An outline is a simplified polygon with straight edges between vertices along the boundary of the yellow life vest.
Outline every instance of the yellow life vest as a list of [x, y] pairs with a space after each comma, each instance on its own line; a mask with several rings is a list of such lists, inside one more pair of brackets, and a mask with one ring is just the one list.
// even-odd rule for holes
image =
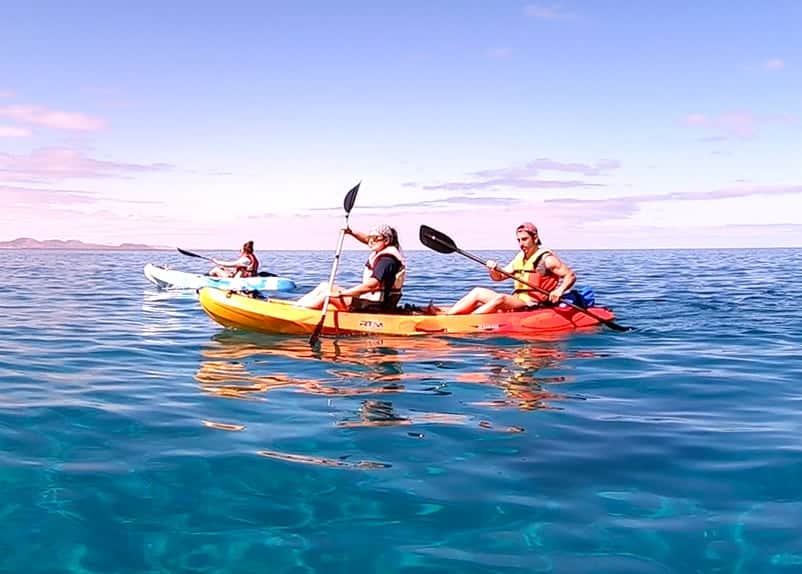
[[541, 246], [529, 258], [525, 259], [523, 250], [517, 254], [510, 264], [512, 272], [515, 277], [513, 294], [526, 302], [536, 303], [543, 300], [546, 296], [537, 289], [549, 292], [559, 284], [559, 278], [549, 273], [543, 274], [537, 272], [537, 266], [544, 257], [552, 253], [550, 249]]

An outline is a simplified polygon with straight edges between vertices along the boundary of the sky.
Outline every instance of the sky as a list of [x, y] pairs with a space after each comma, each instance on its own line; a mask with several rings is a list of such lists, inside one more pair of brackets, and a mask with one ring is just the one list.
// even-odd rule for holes
[[523, 221], [534, 221], [545, 244], [556, 249], [802, 246], [802, 2], [768, 0], [536, 2], [500, 0], [271, 0], [98, 2], [94, 0], [4, 2], [0, 37], [0, 242], [25, 237], [117, 244], [127, 242], [198, 249], [233, 249], [252, 238], [257, 249], [334, 249], [344, 222], [343, 197], [357, 182], [362, 182], [349, 222], [363, 232], [379, 222], [396, 226], [405, 249], [422, 249], [417, 232], [422, 223], [448, 234], [464, 249], [515, 249], [515, 227]]

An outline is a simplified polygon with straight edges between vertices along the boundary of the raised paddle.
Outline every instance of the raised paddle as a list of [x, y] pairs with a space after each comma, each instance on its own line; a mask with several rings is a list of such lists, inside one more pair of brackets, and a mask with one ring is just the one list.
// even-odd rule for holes
[[[437, 252], [447, 254], [454, 253], [458, 253], [483, 265], [486, 265], [486, 261], [474, 255], [459, 248], [450, 237], [439, 231], [425, 225], [420, 226], [419, 236], [421, 243]], [[632, 327], [623, 326], [618, 324], [611, 320], [605, 319], [579, 306], [567, 301], [561, 301], [565, 304], [590, 316], [614, 330], [619, 331], [630, 331]], [[500, 268], [496, 266], [495, 271], [509, 278], [523, 282], [534, 290], [548, 296], [548, 291], [542, 289], [529, 282], [520, 279]]]
[[330, 297], [330, 291], [333, 286], [341, 252], [346, 229], [348, 228], [348, 224], [350, 213], [354, 205], [355, 201], [361, 182], [360, 182], [349, 191], [344, 198], [343, 205], [345, 213], [345, 226], [340, 232], [328, 284], [329, 288], [324, 300], [320, 319], [315, 328], [309, 340], [309, 344], [313, 346], [318, 342], [323, 326], [325, 320]]

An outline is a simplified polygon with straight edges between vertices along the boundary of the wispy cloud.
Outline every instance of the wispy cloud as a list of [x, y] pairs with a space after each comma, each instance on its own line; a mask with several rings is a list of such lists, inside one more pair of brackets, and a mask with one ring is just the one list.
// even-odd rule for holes
[[5, 206], [38, 208], [42, 209], [46, 206], [83, 206], [101, 203], [108, 204], [141, 205], [162, 205], [162, 202], [150, 200], [118, 198], [81, 190], [65, 189], [48, 189], [28, 187], [0, 185], [0, 202]]
[[29, 137], [31, 134], [30, 130], [26, 128], [13, 126], [4, 126], [0, 125], [0, 138], [5, 137], [9, 138], [16, 137]]
[[712, 141], [719, 141], [723, 139], [745, 139], [754, 137], [758, 133], [761, 120], [749, 112], [733, 112], [714, 116], [710, 116], [703, 114], [692, 114], [685, 117], [685, 124], [690, 127], [703, 129], [714, 132], [713, 136], [705, 139]]
[[533, 177], [545, 171], [568, 173], [576, 173], [587, 176], [598, 176], [621, 167], [621, 163], [616, 160], [603, 159], [592, 165], [573, 162], [561, 162], [545, 158], [539, 158], [520, 166], [513, 166], [504, 168], [481, 170], [473, 173], [472, 175], [481, 178], [512, 178]]
[[705, 192], [677, 192], [665, 194], [642, 196], [645, 201], [680, 200], [691, 201], [719, 199], [726, 199], [744, 197], [759, 195], [775, 195], [802, 194], [802, 185], [756, 185], [754, 186], [747, 186], [718, 189]]
[[733, 112], [717, 115], [691, 114], [686, 116], [683, 121], [686, 126], [707, 131], [710, 135], [702, 138], [702, 141], [723, 141], [737, 139], [748, 139], [759, 135], [760, 129], [769, 124], [789, 126], [797, 123], [800, 119], [793, 114], [779, 113], [757, 116], [749, 112]]
[[66, 148], [40, 148], [27, 155], [16, 155], [0, 153], [0, 180], [33, 183], [55, 182], [67, 179], [86, 178], [125, 177], [129, 174], [171, 170], [169, 165], [160, 163], [145, 165], [97, 160], [87, 156], [82, 152]]
[[562, 162], [544, 158], [540, 158], [521, 165], [480, 170], [469, 174], [470, 178], [465, 180], [423, 184], [411, 182], [404, 183], [404, 187], [417, 187], [427, 191], [442, 190], [457, 191], [515, 189], [521, 190], [532, 189], [561, 189], [603, 187], [604, 184], [577, 179], [536, 178], [544, 172], [578, 174], [588, 177], [602, 176], [621, 167], [621, 163], [617, 160], [603, 159], [591, 165], [573, 162]]
[[675, 192], [659, 194], [651, 194], [603, 199], [563, 198], [547, 199], [542, 202], [548, 205], [578, 207], [596, 206], [604, 210], [610, 209], [615, 210], [619, 209], [623, 212], [630, 213], [634, 211], [636, 206], [646, 203], [680, 201], [704, 201], [728, 199], [756, 196], [767, 196], [797, 194], [802, 194], [802, 185], [781, 185], [765, 186], [746, 186], [716, 189], [704, 192]]
[[23, 124], [37, 125], [54, 129], [74, 131], [94, 131], [104, 128], [106, 123], [102, 120], [80, 113], [67, 112], [49, 109], [41, 106], [25, 105], [0, 106], [0, 117], [4, 117]]
[[539, 4], [529, 4], [524, 7], [523, 11], [525, 16], [538, 19], [547, 20], [557, 20], [570, 18], [574, 16], [574, 13], [565, 9], [558, 5], [554, 4], [549, 5], [537, 3]]
[[785, 61], [779, 58], [772, 58], [764, 62], [764, 68], [768, 70], [782, 70], [785, 66]]
[[603, 184], [592, 183], [579, 180], [555, 180], [531, 179], [508, 177], [492, 178], [476, 181], [459, 181], [421, 186], [421, 189], [430, 191], [439, 190], [461, 191], [511, 188], [520, 189], [565, 189], [585, 187], [603, 187]]
[[[625, 218], [638, 211], [642, 204], [659, 202], [696, 201], [722, 200], [755, 196], [770, 196], [796, 194], [802, 195], [802, 185], [745, 185], [734, 187], [723, 188], [702, 192], [675, 192], [667, 193], [623, 196], [608, 198], [551, 198], [536, 203], [548, 208], [551, 213], [560, 213], [565, 217], [579, 215], [597, 220]], [[363, 209], [400, 210], [412, 213], [426, 213], [432, 211], [494, 209], [498, 208], [515, 209], [525, 209], [534, 204], [532, 200], [524, 197], [455, 195], [447, 197], [417, 202], [400, 202], [395, 204], [378, 206], [362, 206]], [[338, 208], [316, 210], [338, 212]]]
[[88, 192], [76, 190], [42, 189], [0, 185], [0, 198], [5, 206], [17, 206], [34, 207], [51, 206], [55, 204], [64, 205], [80, 205], [96, 203], [97, 199], [95, 194]]

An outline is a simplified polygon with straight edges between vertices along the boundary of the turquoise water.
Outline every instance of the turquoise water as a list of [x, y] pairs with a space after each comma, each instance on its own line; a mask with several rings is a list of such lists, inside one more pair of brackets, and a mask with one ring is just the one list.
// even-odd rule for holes
[[[802, 572], [802, 312], [802, 250], [721, 250], [717, 251], [579, 251], [562, 253], [601, 302], [616, 309], [619, 323], [638, 327], [628, 334], [607, 330], [544, 341], [504, 338], [328, 339], [315, 351], [302, 339], [257, 336], [221, 329], [201, 311], [193, 293], [160, 292], [146, 282], [141, 269], [148, 260], [191, 271], [206, 271], [205, 263], [169, 253], [0, 251], [0, 450], [0, 572], [249, 572], [302, 573], [591, 572], [595, 573]], [[483, 269], [465, 258], [412, 251], [406, 302], [451, 301], [475, 284], [488, 283]], [[328, 275], [332, 253], [261, 253], [266, 268], [296, 279], [302, 292]], [[338, 278], [354, 283], [365, 253], [347, 252]], [[484, 254], [506, 260], [512, 252]]]

